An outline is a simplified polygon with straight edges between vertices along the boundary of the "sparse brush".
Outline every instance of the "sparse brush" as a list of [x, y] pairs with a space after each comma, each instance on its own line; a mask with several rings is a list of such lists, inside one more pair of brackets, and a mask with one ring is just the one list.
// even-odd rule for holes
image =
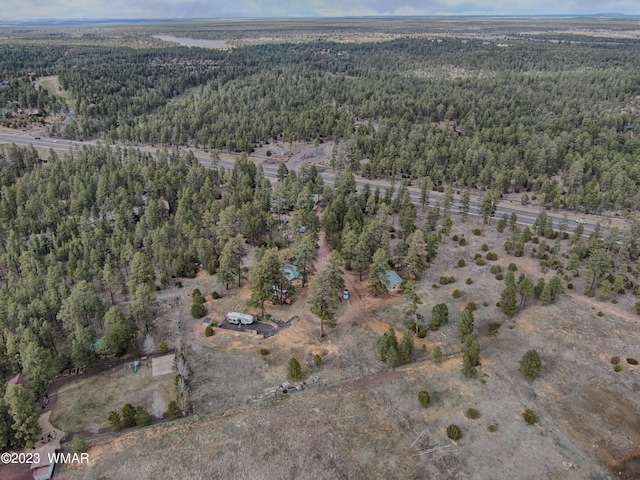
[[530, 409], [526, 409], [523, 414], [523, 417], [526, 423], [530, 425], [534, 425], [538, 422], [538, 418], [536, 413], [532, 410]]
[[452, 424], [447, 427], [447, 434], [448, 438], [454, 441], [459, 441], [462, 437], [462, 432], [459, 426], [455, 424]]
[[430, 399], [430, 394], [428, 392], [423, 390], [418, 393], [418, 399], [420, 404], [423, 408], [427, 408], [430, 404], [431, 398]]
[[478, 419], [479, 417], [479, 412], [474, 408], [469, 408], [466, 412], [466, 416], [471, 419]]

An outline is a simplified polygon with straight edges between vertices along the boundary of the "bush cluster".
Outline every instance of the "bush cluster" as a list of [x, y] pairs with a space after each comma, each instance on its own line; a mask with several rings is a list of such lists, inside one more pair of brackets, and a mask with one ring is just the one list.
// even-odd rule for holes
[[195, 288], [192, 294], [193, 303], [191, 309], [191, 315], [195, 318], [202, 318], [206, 315], [207, 311], [204, 305], [205, 300], [201, 293], [199, 289]]
[[131, 404], [128, 403], [123, 406], [121, 416], [118, 412], [112, 411], [108, 414], [108, 422], [113, 432], [114, 431], [118, 431], [124, 428], [131, 428], [137, 426], [146, 426], [150, 424], [151, 420], [151, 416], [143, 406], [138, 406], [134, 408]]

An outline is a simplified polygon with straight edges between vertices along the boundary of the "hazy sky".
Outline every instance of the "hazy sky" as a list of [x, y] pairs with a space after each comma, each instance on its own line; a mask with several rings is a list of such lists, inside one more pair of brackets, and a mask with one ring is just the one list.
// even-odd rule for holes
[[286, 17], [408, 15], [445, 15], [450, 14], [477, 15], [565, 14], [622, 13], [629, 15], [640, 15], [640, 0], [423, 0], [133, 0], [0, 0], [0, 19], [29, 19], [46, 18], [69, 19], [96, 18], [209, 18], [232, 17]]

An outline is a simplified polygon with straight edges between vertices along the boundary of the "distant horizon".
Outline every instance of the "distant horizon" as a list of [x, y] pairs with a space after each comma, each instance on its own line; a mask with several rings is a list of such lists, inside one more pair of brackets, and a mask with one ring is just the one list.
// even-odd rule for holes
[[3, 9], [1, 22], [62, 21], [149, 21], [180, 20], [322, 18], [441, 17], [490, 17], [603, 16], [626, 17], [640, 15], [640, 3], [636, 0], [568, 0], [562, 3], [555, 0], [266, 0], [259, 2], [252, 0], [139, 0], [133, 2], [127, 0], [2, 0]]
[[308, 16], [256, 17], [246, 16], [224, 17], [163, 17], [151, 18], [141, 17], [137, 18], [109, 17], [64, 18], [62, 17], [13, 19], [9, 18], [0, 18], [0, 25], [6, 24], [65, 23], [73, 24], [84, 23], [124, 23], [139, 22], [150, 23], [159, 22], [163, 23], [178, 22], [230, 21], [237, 20], [254, 20], [258, 21], [267, 20], [338, 20], [359, 19], [363, 20], [372, 19], [406, 19], [433, 18], [437, 19], [454, 18], [500, 18], [504, 19], [533, 18], [582, 18], [589, 17], [593, 18], [604, 17], [613, 18], [617, 17], [631, 19], [640, 17], [640, 14], [629, 14], [610, 12], [584, 14], [572, 13], [537, 14], [443, 14], [421, 15], [355, 15], [333, 16]]

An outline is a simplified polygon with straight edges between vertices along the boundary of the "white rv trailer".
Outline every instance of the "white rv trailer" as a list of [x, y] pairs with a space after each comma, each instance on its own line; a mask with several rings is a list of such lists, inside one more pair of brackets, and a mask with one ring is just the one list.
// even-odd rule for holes
[[228, 323], [237, 325], [241, 324], [244, 325], [248, 325], [254, 323], [255, 319], [253, 315], [237, 312], [227, 312], [226, 319]]

